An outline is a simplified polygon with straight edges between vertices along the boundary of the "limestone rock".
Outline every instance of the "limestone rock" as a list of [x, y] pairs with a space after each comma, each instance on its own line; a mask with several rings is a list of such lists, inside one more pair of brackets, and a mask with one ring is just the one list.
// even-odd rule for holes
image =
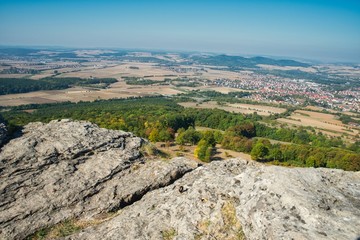
[[79, 233], [66, 239], [194, 239], [245, 239], [278, 239], [356, 239], [360, 233], [360, 172], [345, 172], [341, 170], [298, 168], [287, 168], [275, 166], [266, 166], [253, 162], [237, 159], [210, 163], [198, 168], [185, 176], [170, 186], [150, 192], [141, 200], [122, 210], [118, 216], [100, 225], [88, 228]]
[[3, 148], [0, 157], [0, 168], [1, 174], [0, 191], [1, 195], [0, 206], [0, 239], [21, 239], [39, 229], [56, 224], [63, 220], [80, 217], [85, 218], [90, 218], [98, 214], [116, 210], [140, 199], [146, 192], [169, 184], [189, 171], [194, 167], [194, 162], [184, 159], [176, 159], [168, 163], [163, 161], [144, 161], [140, 151], [142, 146], [146, 142], [130, 133], [101, 129], [94, 125], [87, 122], [73, 122], [68, 120], [53, 121], [48, 124], [36, 123], [29, 124], [25, 127], [23, 136], [12, 140]]

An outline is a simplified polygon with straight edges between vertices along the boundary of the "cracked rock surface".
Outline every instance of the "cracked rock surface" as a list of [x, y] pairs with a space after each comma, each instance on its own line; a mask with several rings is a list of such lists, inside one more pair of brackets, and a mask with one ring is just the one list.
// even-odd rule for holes
[[198, 168], [183, 177], [172, 185], [148, 193], [139, 201], [123, 209], [118, 216], [100, 225], [85, 229], [81, 232], [66, 239], [164, 239], [169, 236], [173, 239], [245, 239], [266, 239], [356, 239], [360, 233], [360, 172], [346, 172], [341, 170], [298, 168], [287, 168], [275, 166], [267, 166], [239, 159], [232, 159], [219, 162], [214, 162]]
[[0, 191], [1, 195], [0, 206], [0, 239], [22, 239], [37, 230], [72, 218], [90, 218], [98, 214], [116, 210], [137, 201], [147, 192], [171, 183], [194, 168], [194, 162], [184, 159], [177, 159], [168, 163], [163, 161], [145, 161], [141, 156], [140, 150], [145, 141], [127, 132], [102, 129], [88, 122], [75, 122], [68, 120], [53, 121], [48, 124], [32, 123], [25, 127], [23, 136], [12, 140], [2, 148], [0, 155], [0, 168], [1, 174]]

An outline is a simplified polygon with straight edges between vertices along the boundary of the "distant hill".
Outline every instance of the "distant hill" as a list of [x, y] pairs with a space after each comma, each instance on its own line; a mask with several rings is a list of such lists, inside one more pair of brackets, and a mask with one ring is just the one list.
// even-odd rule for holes
[[288, 66], [305, 67], [309, 67], [309, 64], [296, 61], [292, 60], [277, 60], [269, 58], [263, 57], [257, 57], [247, 58], [239, 56], [219, 55], [214, 56], [194, 56], [190, 58], [196, 63], [201, 64], [221, 66], [226, 66], [230, 68], [258, 68], [257, 64], [262, 64], [280, 66]]
[[293, 60], [283, 59], [277, 60], [269, 58], [263, 57], [252, 57], [254, 58], [249, 58], [250, 60], [255, 62], [257, 64], [262, 64], [280, 66], [286, 66], [303, 67], [308, 67], [312, 65], [305, 63]]
[[0, 48], [0, 56], [27, 56], [31, 54], [33, 54], [39, 52], [39, 50], [38, 49], [20, 48]]

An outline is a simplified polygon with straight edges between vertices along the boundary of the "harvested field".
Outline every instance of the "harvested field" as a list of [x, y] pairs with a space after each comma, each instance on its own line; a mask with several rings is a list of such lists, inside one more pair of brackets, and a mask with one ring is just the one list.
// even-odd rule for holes
[[344, 133], [355, 136], [355, 135], [359, 134], [359, 130], [355, 128], [348, 125], [343, 124], [340, 120], [336, 119], [335, 115], [323, 113], [307, 111], [303, 110], [296, 110], [290, 117], [277, 119], [277, 121], [281, 123], [285, 123], [300, 126], [308, 126], [313, 127], [320, 130], [326, 134], [333, 136], [339, 136]]
[[0, 74], [0, 78], [27, 78], [31, 76], [30, 74]]
[[218, 103], [214, 101], [210, 101], [208, 102], [200, 103], [192, 102], [178, 103], [181, 105], [185, 107], [192, 108], [197, 108], [202, 109], [200, 108], [209, 109], [215, 109], [215, 108], [224, 110], [230, 112], [240, 113], [247, 114], [251, 114], [255, 112], [260, 115], [264, 116], [268, 116], [273, 113], [281, 113], [286, 111], [286, 109], [271, 107], [258, 105], [246, 104], [232, 104], [222, 105], [216, 104]]
[[189, 90], [200, 89], [198, 90], [207, 91], [216, 91], [224, 94], [228, 94], [230, 92], [256, 92], [253, 90], [246, 90], [235, 88], [222, 87], [212, 86], [198, 86], [200, 87], [193, 88], [189, 88]]
[[329, 136], [337, 137], [342, 135], [342, 133], [332, 130], [328, 131], [323, 128], [319, 128], [312, 125], [307, 124], [300, 122], [302, 121], [297, 121], [290, 118], [280, 118], [276, 120], [280, 123], [284, 123], [287, 124], [291, 126], [305, 126], [303, 127], [310, 126], [315, 128], [319, 131], [317, 132], [321, 132]]
[[230, 112], [241, 112], [237, 109], [232, 107], [230, 107], [223, 105], [218, 105], [217, 102], [213, 101], [209, 101], [209, 102], [200, 103], [192, 102], [188, 102], [180, 103], [178, 104], [187, 108], [191, 108], [206, 109], [221, 109]]
[[[148, 76], [157, 77], [161, 77], [161, 80], [165, 78], [166, 75], [174, 75], [179, 76], [176, 72], [160, 68], [160, 67], [153, 63], [128, 62], [123, 62], [125, 63], [114, 65], [110, 65], [102, 66], [105, 64], [98, 64], [98, 66], [88, 67], [84, 69], [82, 68], [75, 72], [69, 72], [61, 74], [59, 77], [78, 77], [87, 78], [91, 76], [95, 77], [104, 78], [115, 78], [119, 79], [124, 76], [143, 77]], [[139, 69], [133, 69], [133, 67], [137, 67]]]
[[348, 115], [354, 117], [360, 117], [360, 114], [359, 113], [347, 112], [342, 112], [343, 114]]
[[292, 114], [295, 116], [303, 116], [308, 117], [315, 120], [322, 122], [331, 124], [335, 125], [344, 126], [340, 120], [336, 119], [334, 115], [325, 113], [314, 112], [310, 111], [301, 110], [297, 110]]
[[319, 112], [323, 110], [323, 108], [315, 106], [306, 106], [305, 109], [308, 109], [314, 111], [319, 111]]
[[256, 112], [260, 115], [268, 116], [271, 114], [280, 114], [286, 112], [286, 109], [282, 108], [268, 106], [249, 104], [245, 104], [237, 103], [235, 104], [228, 104], [229, 106], [234, 107], [239, 109], [243, 109], [245, 111], [250, 111], [252, 114], [254, 111]]
[[228, 94], [230, 92], [254, 92], [254, 90], [246, 90], [234, 88], [222, 87], [215, 87], [209, 86], [211, 87], [206, 86], [208, 87], [204, 87], [203, 90], [213, 90], [224, 94]]

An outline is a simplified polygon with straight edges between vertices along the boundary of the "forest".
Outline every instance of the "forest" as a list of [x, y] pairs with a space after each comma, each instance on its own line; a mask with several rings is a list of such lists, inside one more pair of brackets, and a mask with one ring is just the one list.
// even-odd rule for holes
[[89, 86], [99, 88], [105, 88], [109, 85], [118, 81], [116, 79], [108, 78], [93, 78], [89, 79], [75, 78], [44, 78], [37, 80], [28, 79], [22, 78], [0, 78], [0, 95], [10, 94], [23, 93], [42, 90], [57, 90], [69, 88], [73, 86]]
[[[170, 142], [174, 141], [180, 145], [197, 145], [195, 154], [199, 159], [207, 162], [211, 160], [215, 143], [220, 144], [224, 148], [251, 154], [252, 158], [258, 161], [281, 165], [338, 168], [348, 170], [360, 170], [360, 141], [349, 145], [345, 143], [339, 138], [331, 138], [311, 130], [303, 128], [292, 129], [271, 127], [261, 121], [261, 117], [255, 114], [248, 115], [232, 113], [217, 109], [199, 109], [185, 108], [177, 104], [175, 99], [157, 96], [151, 97], [122, 99], [102, 100], [74, 103], [69, 102], [52, 104], [20, 106], [2, 110], [1, 114], [10, 127], [13, 133], [27, 123], [37, 121], [47, 122], [54, 119], [70, 118], [76, 120], [87, 120], [97, 124], [101, 127], [112, 129], [119, 129], [132, 132], [153, 142]], [[196, 131], [195, 126], [200, 126], [215, 129], [212, 131]], [[31, 113], [23, 111], [27, 109], [35, 109]]]

